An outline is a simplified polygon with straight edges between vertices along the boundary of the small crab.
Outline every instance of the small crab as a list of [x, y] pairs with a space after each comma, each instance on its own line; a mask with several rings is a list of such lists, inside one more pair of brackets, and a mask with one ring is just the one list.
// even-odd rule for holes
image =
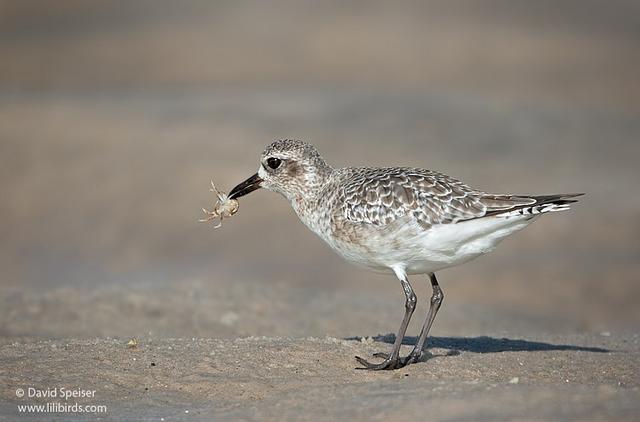
[[216, 188], [213, 181], [211, 181], [211, 186], [210, 191], [215, 193], [217, 197], [217, 200], [212, 211], [202, 208], [203, 213], [208, 217], [197, 220], [200, 222], [208, 222], [219, 218], [219, 222], [213, 228], [217, 228], [221, 227], [223, 218], [233, 216], [238, 211], [239, 205], [238, 201], [234, 199], [230, 199], [227, 194], [219, 191]]

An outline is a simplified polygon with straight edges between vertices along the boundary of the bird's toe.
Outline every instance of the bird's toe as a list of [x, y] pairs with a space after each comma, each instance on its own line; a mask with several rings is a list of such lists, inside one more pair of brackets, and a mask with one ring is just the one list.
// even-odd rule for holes
[[373, 363], [369, 362], [363, 358], [356, 356], [355, 358], [362, 366], [355, 369], [374, 370], [391, 370], [400, 368], [405, 365], [402, 364], [398, 358], [394, 358], [388, 357], [380, 363]]

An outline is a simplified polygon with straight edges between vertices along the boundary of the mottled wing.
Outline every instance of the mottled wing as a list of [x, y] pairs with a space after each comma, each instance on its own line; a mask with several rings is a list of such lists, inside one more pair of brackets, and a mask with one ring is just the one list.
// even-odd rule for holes
[[387, 225], [400, 218], [410, 214], [422, 226], [426, 228], [438, 224], [447, 224], [482, 217], [486, 215], [513, 209], [519, 206], [534, 203], [536, 199], [506, 195], [491, 195], [473, 189], [455, 179], [437, 172], [414, 168], [363, 168], [354, 170], [347, 180], [341, 193], [342, 213], [346, 220], [382, 226]]

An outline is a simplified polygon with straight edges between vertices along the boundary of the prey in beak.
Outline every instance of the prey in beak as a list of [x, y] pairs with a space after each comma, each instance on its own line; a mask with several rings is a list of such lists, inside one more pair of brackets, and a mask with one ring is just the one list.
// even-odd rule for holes
[[217, 200], [211, 211], [201, 208], [206, 217], [198, 220], [200, 222], [209, 222], [219, 220], [213, 228], [218, 228], [222, 226], [222, 219], [233, 216], [239, 210], [239, 204], [236, 198], [243, 196], [261, 187], [260, 185], [264, 180], [255, 174], [232, 189], [228, 195], [218, 190], [212, 180], [210, 191], [216, 194]]
[[245, 195], [261, 187], [261, 183], [263, 179], [259, 177], [257, 173], [243, 182], [239, 184], [232, 189], [228, 195], [228, 199], [236, 199]]

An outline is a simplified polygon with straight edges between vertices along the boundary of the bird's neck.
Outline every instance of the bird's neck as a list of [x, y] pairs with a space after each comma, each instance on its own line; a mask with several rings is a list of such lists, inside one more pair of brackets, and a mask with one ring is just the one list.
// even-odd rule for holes
[[326, 164], [325, 166], [318, 168], [313, 172], [305, 176], [304, 190], [295, 193], [289, 199], [294, 210], [302, 221], [313, 230], [313, 220], [315, 219], [314, 210], [317, 210], [319, 203], [324, 202], [328, 185], [330, 184], [332, 174], [335, 170]]

